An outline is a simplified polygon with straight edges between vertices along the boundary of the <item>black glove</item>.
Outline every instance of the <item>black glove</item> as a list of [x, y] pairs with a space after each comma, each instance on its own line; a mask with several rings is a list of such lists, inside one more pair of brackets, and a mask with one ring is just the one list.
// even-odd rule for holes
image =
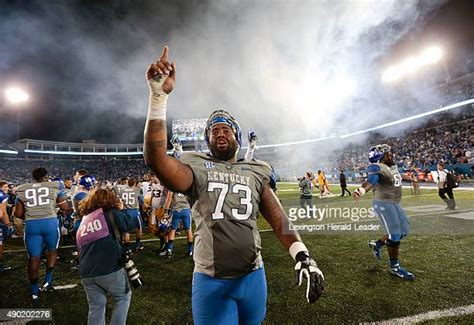
[[324, 276], [314, 260], [307, 252], [301, 251], [296, 256], [295, 274], [296, 278], [296, 285], [301, 286], [304, 277], [307, 279], [306, 297], [309, 303], [314, 303], [321, 295], [324, 289]]

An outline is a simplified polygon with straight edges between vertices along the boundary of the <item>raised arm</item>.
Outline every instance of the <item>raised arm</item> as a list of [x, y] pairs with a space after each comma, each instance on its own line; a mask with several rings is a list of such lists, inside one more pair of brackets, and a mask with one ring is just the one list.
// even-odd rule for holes
[[164, 46], [162, 55], [159, 60], [149, 66], [147, 70], [146, 75], [150, 91], [148, 112], [144, 135], [144, 157], [146, 165], [150, 167], [164, 185], [173, 191], [185, 192], [191, 187], [193, 180], [193, 174], [191, 169], [174, 158], [167, 155], [167, 139], [166, 116], [166, 108], [168, 95], [173, 90], [176, 78], [176, 65], [168, 62], [168, 47]]

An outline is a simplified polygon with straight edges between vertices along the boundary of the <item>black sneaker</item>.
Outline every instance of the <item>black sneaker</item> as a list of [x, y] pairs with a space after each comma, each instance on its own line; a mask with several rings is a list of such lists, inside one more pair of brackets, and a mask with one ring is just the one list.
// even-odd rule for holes
[[136, 253], [139, 253], [143, 251], [144, 250], [144, 246], [140, 244], [140, 245], [137, 246], [135, 250]]
[[13, 269], [12, 267], [8, 266], [0, 266], [0, 273], [2, 273]]

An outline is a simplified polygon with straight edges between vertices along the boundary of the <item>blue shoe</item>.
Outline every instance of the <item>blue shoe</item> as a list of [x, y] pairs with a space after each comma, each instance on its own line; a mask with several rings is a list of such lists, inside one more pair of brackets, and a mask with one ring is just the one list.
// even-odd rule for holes
[[409, 280], [413, 280], [415, 279], [415, 275], [405, 269], [399, 265], [395, 267], [390, 267], [390, 271], [392, 274], [404, 279]]
[[374, 256], [379, 260], [381, 260], [381, 246], [378, 246], [376, 240], [369, 240], [368, 243], [369, 248], [372, 250]]

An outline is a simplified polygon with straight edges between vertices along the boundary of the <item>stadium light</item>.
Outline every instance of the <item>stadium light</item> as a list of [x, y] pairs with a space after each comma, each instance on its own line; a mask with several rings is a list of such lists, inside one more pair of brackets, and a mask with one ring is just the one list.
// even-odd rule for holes
[[420, 59], [415, 57], [411, 57], [402, 62], [399, 68], [400, 69], [402, 74], [411, 74], [416, 72], [423, 64], [423, 63]]
[[[20, 104], [25, 102], [29, 99], [29, 95], [23, 89], [16, 87], [12, 87], [5, 90], [5, 95], [7, 102], [8, 102], [15, 105]], [[20, 126], [19, 115], [19, 111], [17, 108], [16, 113], [16, 137], [17, 141], [19, 140]]]
[[20, 88], [12, 87], [13, 88], [8, 88], [5, 92], [5, 96], [8, 102], [14, 104], [26, 102], [29, 98], [29, 96], [25, 91]]
[[390, 82], [398, 80], [401, 76], [401, 71], [400, 71], [395, 67], [390, 67], [383, 73], [382, 78], [383, 82]]
[[430, 64], [438, 62], [441, 58], [442, 58], [443, 54], [442, 50], [438, 47], [431, 47], [427, 49], [426, 49], [421, 56], [422, 61], [426, 64]]
[[[402, 77], [414, 73], [424, 66], [435, 63], [444, 58], [442, 49], [438, 47], [433, 46], [426, 49], [418, 56], [410, 57], [406, 59], [400, 63], [393, 66], [389, 68], [382, 73], [382, 82], [391, 82], [396, 81]], [[444, 60], [445, 69], [449, 79], [449, 72], [447, 69], [446, 63]]]

